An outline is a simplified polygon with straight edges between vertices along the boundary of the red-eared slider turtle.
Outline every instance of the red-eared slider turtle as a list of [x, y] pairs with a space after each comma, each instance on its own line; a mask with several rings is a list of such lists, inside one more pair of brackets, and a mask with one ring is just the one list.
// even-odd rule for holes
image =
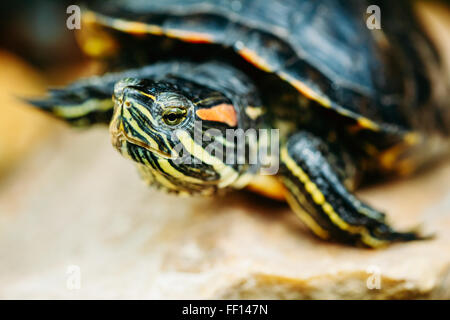
[[[136, 162], [143, 177], [148, 183], [170, 192], [182, 194], [213, 194], [221, 190], [244, 187], [249, 184], [267, 194], [284, 195], [295, 213], [320, 238], [376, 247], [395, 241], [407, 241], [422, 238], [414, 232], [397, 232], [386, 223], [384, 214], [357, 199], [352, 193], [363, 178], [412, 172], [440, 150], [434, 141], [445, 140], [449, 133], [448, 88], [438, 55], [415, 18], [410, 1], [370, 1], [381, 8], [381, 29], [370, 30], [366, 25], [368, 2], [360, 0], [287, 0], [283, 1], [231, 0], [214, 1], [197, 0], [143, 1], [100, 1], [83, 12], [83, 25], [79, 35], [81, 46], [87, 53], [106, 59], [109, 73], [79, 81], [62, 89], [51, 90], [47, 98], [32, 103], [75, 125], [86, 126], [97, 123], [109, 123], [114, 147], [124, 156]], [[273, 187], [272, 182], [252, 183], [266, 159], [273, 159], [265, 168], [265, 178], [276, 177], [282, 187]], [[251, 157], [256, 151], [272, 151], [269, 157]]]

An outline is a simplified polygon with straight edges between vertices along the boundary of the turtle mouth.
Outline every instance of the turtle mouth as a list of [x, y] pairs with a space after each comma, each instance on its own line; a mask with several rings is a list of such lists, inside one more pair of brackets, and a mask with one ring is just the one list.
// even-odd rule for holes
[[121, 148], [121, 143], [124, 139], [127, 142], [143, 148], [150, 152], [151, 152], [162, 158], [166, 159], [175, 160], [177, 157], [157, 149], [151, 146], [146, 143], [129, 136], [122, 130], [118, 129], [111, 132], [112, 136], [113, 145], [120, 150]]

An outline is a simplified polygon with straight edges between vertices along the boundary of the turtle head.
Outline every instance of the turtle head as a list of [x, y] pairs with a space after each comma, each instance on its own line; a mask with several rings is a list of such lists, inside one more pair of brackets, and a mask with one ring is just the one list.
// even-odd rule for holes
[[177, 129], [184, 129], [189, 130], [192, 126], [193, 121], [192, 117], [194, 109], [193, 103], [168, 83], [139, 79], [127, 78], [116, 83], [113, 96], [115, 106], [110, 128], [113, 144], [121, 154], [143, 164], [149, 151], [152, 155], [168, 159], [175, 157], [172, 151], [175, 142], [173, 132]]
[[240, 170], [235, 166], [226, 164], [223, 157], [218, 157], [220, 148], [206, 148], [214, 142], [223, 147], [223, 138], [211, 139], [212, 135], [225, 137], [225, 129], [238, 127], [237, 114], [231, 102], [221, 93], [184, 80], [183, 84], [170, 82], [127, 78], [116, 83], [113, 96], [115, 103], [114, 112], [110, 127], [113, 145], [122, 155], [138, 163], [141, 173], [148, 182], [168, 191], [183, 193], [211, 194], [217, 190], [235, 183], [241, 174]]

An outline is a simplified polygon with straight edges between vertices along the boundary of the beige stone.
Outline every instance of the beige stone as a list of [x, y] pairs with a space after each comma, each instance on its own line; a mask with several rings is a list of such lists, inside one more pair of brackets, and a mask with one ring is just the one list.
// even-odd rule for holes
[[[389, 210], [389, 216], [396, 226], [406, 228], [422, 223], [423, 227], [436, 233], [436, 238], [428, 241], [394, 245], [379, 251], [355, 248], [323, 242], [310, 235], [286, 205], [268, 200], [246, 192], [235, 192], [220, 198], [178, 198], [146, 188], [139, 178], [133, 164], [116, 153], [110, 145], [108, 131], [100, 127], [87, 131], [61, 130], [46, 145], [5, 180], [0, 188], [0, 298], [262, 298], [285, 299], [322, 298], [326, 299], [347, 298], [450, 298], [450, 164], [443, 164], [416, 177], [388, 183], [364, 191], [360, 194], [378, 208]], [[81, 289], [72, 291], [66, 287], [73, 274], [67, 272], [70, 265], [79, 266], [81, 271]], [[375, 285], [377, 273], [380, 277], [380, 289], [369, 289], [367, 283]]]

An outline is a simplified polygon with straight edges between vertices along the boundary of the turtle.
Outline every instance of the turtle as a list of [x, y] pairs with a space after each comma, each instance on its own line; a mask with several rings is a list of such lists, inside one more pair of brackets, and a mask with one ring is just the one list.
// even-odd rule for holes
[[[392, 243], [429, 238], [416, 230], [398, 231], [387, 222], [386, 215], [358, 198], [354, 193], [359, 186], [385, 178], [409, 174], [423, 167], [447, 150], [450, 127], [448, 83], [439, 54], [416, 16], [411, 1], [313, 0], [182, 0], [152, 1], [110, 0], [92, 3], [82, 11], [82, 26], [77, 35], [82, 50], [105, 66], [102, 74], [78, 80], [64, 87], [49, 90], [47, 96], [30, 100], [31, 104], [77, 127], [89, 127], [96, 124], [108, 124], [113, 145], [121, 155], [135, 162], [142, 178], [148, 184], [164, 191], [181, 195], [214, 195], [246, 187], [270, 197], [286, 200], [294, 212], [313, 234], [322, 239], [375, 249]], [[368, 27], [369, 5], [375, 5], [381, 13], [381, 29]]]

